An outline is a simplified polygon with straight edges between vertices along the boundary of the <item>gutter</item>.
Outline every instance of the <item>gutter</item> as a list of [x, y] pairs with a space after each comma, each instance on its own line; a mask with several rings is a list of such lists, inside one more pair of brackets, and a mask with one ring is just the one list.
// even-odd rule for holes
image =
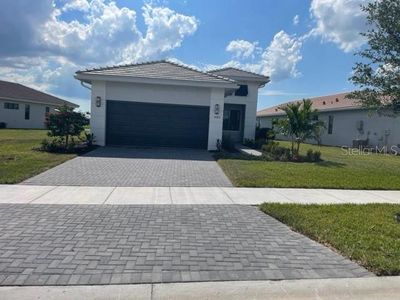
[[80, 82], [81, 86], [82, 86], [87, 89], [92, 90], [92, 88], [90, 86], [86, 85], [85, 84], [81, 79]]

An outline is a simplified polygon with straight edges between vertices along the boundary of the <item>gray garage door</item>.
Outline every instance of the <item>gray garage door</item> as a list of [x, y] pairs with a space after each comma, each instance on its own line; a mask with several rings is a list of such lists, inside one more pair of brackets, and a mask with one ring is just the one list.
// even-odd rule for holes
[[136, 102], [114, 101], [107, 100], [107, 106], [106, 133], [106, 141], [107, 145], [155, 146], [170, 147], [207, 148], [209, 119], [209, 106], [196, 106], [161, 104]]

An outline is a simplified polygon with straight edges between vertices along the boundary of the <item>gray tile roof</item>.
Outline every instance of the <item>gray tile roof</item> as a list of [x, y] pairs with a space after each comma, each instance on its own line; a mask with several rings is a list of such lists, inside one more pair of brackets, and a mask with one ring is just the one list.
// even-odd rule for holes
[[40, 103], [52, 105], [60, 106], [64, 104], [74, 107], [80, 107], [73, 103], [59, 98], [51, 95], [28, 87], [17, 83], [5, 81], [0, 81], [0, 99], [19, 101], [25, 101], [33, 103]]
[[241, 78], [249, 80], [261, 82], [266, 83], [270, 81], [270, 78], [267, 76], [235, 68], [231, 67], [227, 67], [227, 68], [218, 69], [209, 71], [208, 73], [209, 73], [229, 78], [233, 79], [237, 78]]
[[99, 68], [77, 71], [78, 78], [80, 74], [87, 75], [98, 75], [121, 76], [156, 79], [163, 79], [200, 82], [209, 83], [225, 83], [232, 84], [237, 83], [233, 80], [218, 75], [200, 71], [183, 65], [168, 61], [163, 60], [161, 61], [156, 61], [136, 64], [132, 64]]
[[[315, 97], [313, 98], [308, 98], [313, 102], [313, 107], [319, 111], [349, 110], [360, 109], [362, 108], [361, 105], [357, 99], [350, 99], [346, 97], [349, 92], [345, 92], [347, 93], [342, 93], [324, 96]], [[285, 115], [285, 112], [280, 108], [285, 106], [290, 103], [295, 103], [303, 100], [299, 99], [268, 108], [258, 111], [257, 114], [258, 117], [269, 116], [281, 115]]]

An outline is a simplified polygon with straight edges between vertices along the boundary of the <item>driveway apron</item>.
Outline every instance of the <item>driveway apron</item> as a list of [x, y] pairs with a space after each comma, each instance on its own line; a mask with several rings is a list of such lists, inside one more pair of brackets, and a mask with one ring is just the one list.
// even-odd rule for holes
[[213, 157], [211, 153], [205, 150], [193, 149], [161, 148], [140, 148], [118, 147], [102, 147], [87, 154], [73, 159], [42, 173], [23, 182], [23, 184], [40, 185], [64, 185], [87, 186], [117, 186], [124, 187], [147, 186], [172, 186], [225, 187], [233, 186]]
[[48, 205], [0, 204], [0, 285], [71, 285], [139, 283], [243, 280], [266, 280], [353, 277], [372, 276], [366, 270], [325, 247], [291, 230], [286, 226], [251, 206], [224, 205]]

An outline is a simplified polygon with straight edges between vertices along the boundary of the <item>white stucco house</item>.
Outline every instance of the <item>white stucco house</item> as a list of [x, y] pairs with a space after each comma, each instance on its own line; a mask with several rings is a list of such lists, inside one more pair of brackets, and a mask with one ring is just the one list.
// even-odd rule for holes
[[7, 128], [38, 129], [44, 129], [46, 114], [54, 112], [56, 108], [65, 104], [74, 108], [80, 107], [73, 103], [28, 87], [17, 83], [5, 81], [0, 81], [0, 123], [5, 123]]
[[[321, 141], [323, 145], [342, 146], [351, 147], [361, 143], [367, 144], [368, 146], [381, 148], [386, 147], [389, 149], [399, 149], [400, 145], [400, 117], [395, 118], [371, 112], [361, 107], [359, 103], [355, 100], [346, 98], [347, 93], [342, 93], [320, 97], [311, 98], [314, 107], [320, 112], [319, 119], [325, 123], [326, 128], [323, 133]], [[261, 110], [257, 112], [257, 121], [260, 127], [265, 128], [273, 128], [273, 120], [281, 118], [286, 114], [278, 107], [286, 105], [284, 104]], [[283, 139], [286, 137], [280, 136], [278, 137]]]
[[270, 81], [268, 77], [232, 68], [228, 68], [206, 72], [199, 71], [182, 65], [167, 61], [151, 62], [86, 70], [76, 72], [75, 78], [91, 89], [91, 128], [97, 144], [102, 146], [109, 145], [154, 146], [201, 148], [212, 150], [217, 150], [217, 143], [222, 141], [223, 134], [239, 142], [247, 138], [254, 139], [256, 124], [256, 117], [258, 94], [258, 89]]

